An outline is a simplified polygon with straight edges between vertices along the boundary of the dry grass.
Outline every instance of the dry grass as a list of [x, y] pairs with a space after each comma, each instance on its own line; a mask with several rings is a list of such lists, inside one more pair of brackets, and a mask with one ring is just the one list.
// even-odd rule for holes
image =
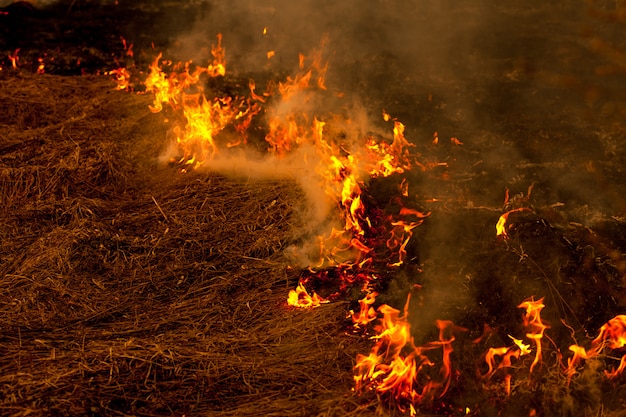
[[345, 304], [337, 303], [312, 311], [292, 311], [285, 306], [286, 292], [296, 284], [297, 272], [290, 273], [280, 252], [293, 236], [293, 209], [302, 197], [292, 183], [235, 181], [208, 174], [178, 174], [175, 168], [158, 167], [153, 160], [165, 135], [160, 117], [149, 114], [147, 97], [116, 92], [107, 79], [18, 76], [4, 78], [0, 94], [2, 137], [0, 143], [0, 200], [3, 208], [0, 220], [0, 351], [0, 413], [4, 415], [276, 415], [363, 415], [365, 406], [351, 395], [351, 370], [356, 353], [369, 343], [343, 334]]
[[[234, 180], [202, 172], [180, 173], [176, 167], [156, 163], [167, 133], [161, 117], [148, 111], [149, 96], [119, 92], [104, 78], [0, 74], [0, 339], [0, 415], [55, 415], [360, 416], [398, 414], [388, 400], [371, 392], [357, 397], [352, 391], [352, 371], [357, 353], [369, 353], [371, 341], [345, 333], [348, 303], [336, 302], [311, 311], [295, 311], [284, 305], [288, 290], [295, 287], [300, 271], [290, 269], [282, 251], [297, 239], [298, 219], [294, 214], [304, 197], [293, 182]], [[414, 334], [424, 339], [441, 313], [470, 330], [455, 346], [454, 367], [460, 373], [444, 399], [421, 410], [462, 416], [468, 404], [475, 415], [527, 415], [531, 406], [550, 416], [623, 416], [619, 405], [624, 392], [623, 379], [607, 382], [592, 362], [568, 386], [556, 360], [557, 352], [552, 345], [545, 350], [546, 364], [530, 382], [525, 364], [513, 369], [513, 397], [505, 397], [501, 380], [483, 382], [475, 370], [483, 366], [485, 346], [474, 344], [484, 322], [494, 322], [504, 334], [500, 342], [509, 343], [506, 333], [523, 334], [516, 304], [531, 294], [545, 294], [572, 304], [582, 295], [600, 300], [620, 286], [615, 266], [608, 261], [612, 246], [583, 228], [557, 228], [533, 218], [521, 219], [512, 243], [494, 242], [492, 228], [500, 211], [483, 207], [469, 211], [450, 206], [431, 217], [416, 242], [429, 258], [419, 281], [424, 285], [424, 299], [413, 306]], [[397, 299], [402, 303], [410, 286], [408, 271], [387, 272], [393, 279], [381, 302]], [[558, 315], [553, 312], [551, 336], [571, 344], [569, 329], [557, 331]], [[582, 247], [594, 247], [596, 258], [588, 262], [571, 241]], [[587, 283], [591, 276], [608, 288], [590, 288]], [[592, 314], [580, 306], [575, 308], [583, 320]], [[623, 222], [610, 227], [621, 234]], [[571, 281], [560, 282], [564, 270]], [[485, 238], [484, 225], [489, 225], [489, 238]], [[458, 258], [450, 260], [451, 247]]]

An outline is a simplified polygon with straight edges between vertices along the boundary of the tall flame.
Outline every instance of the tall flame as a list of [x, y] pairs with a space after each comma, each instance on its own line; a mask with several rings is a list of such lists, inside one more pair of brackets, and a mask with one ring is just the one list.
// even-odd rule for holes
[[518, 307], [526, 310], [525, 314], [523, 317], [523, 321], [528, 331], [525, 336], [534, 341], [536, 348], [536, 352], [535, 357], [530, 367], [530, 373], [532, 373], [536, 365], [540, 362], [542, 355], [542, 339], [544, 335], [544, 332], [549, 326], [543, 322], [540, 316], [540, 312], [545, 306], [543, 303], [543, 298], [536, 301], [532, 298], [531, 298], [521, 303]]

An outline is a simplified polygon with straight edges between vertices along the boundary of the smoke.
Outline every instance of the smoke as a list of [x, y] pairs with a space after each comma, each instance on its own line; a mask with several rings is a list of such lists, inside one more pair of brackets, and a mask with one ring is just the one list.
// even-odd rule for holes
[[[329, 239], [334, 230], [344, 230], [345, 222], [342, 218], [341, 196], [344, 184], [337, 174], [338, 168], [332, 166], [333, 156], [341, 157], [336, 152], [345, 152], [362, 161], [362, 164], [348, 167], [347, 172], [360, 182], [367, 183], [370, 177], [363, 164], [368, 161], [362, 154], [366, 138], [375, 134], [390, 136], [390, 132], [386, 132], [371, 124], [364, 111], [357, 103], [343, 103], [335, 97], [330, 97], [322, 90], [302, 90], [268, 108], [266, 117], [287, 124], [294, 118], [301, 118], [299, 137], [290, 137], [292, 149], [288, 152], [260, 152], [253, 146], [221, 147], [208, 159], [195, 168], [215, 172], [231, 177], [252, 180], [291, 180], [304, 193], [304, 201], [297, 208], [296, 228], [294, 239], [299, 242], [288, 249], [287, 254], [296, 265], [303, 267], [320, 265], [324, 262], [319, 239]], [[180, 159], [181, 150], [177, 142], [182, 130], [178, 126], [169, 132], [169, 144], [159, 158], [162, 163]], [[349, 259], [356, 254], [352, 251], [348, 251], [342, 256], [334, 254], [334, 263]], [[230, 132], [220, 132], [213, 140], [222, 143], [229, 141]], [[323, 137], [315, 138], [315, 123], [325, 123]], [[336, 109], [334, 114], [328, 110]], [[265, 142], [265, 148], [271, 146]]]
[[[567, 204], [569, 220], [586, 222], [575, 210], [596, 203], [611, 211], [624, 210], [623, 188], [610, 181], [613, 175], [602, 170], [623, 165], [623, 142], [617, 133], [597, 134], [606, 128], [579, 116], [594, 106], [619, 113], [619, 104], [603, 105], [602, 87], [588, 93], [597, 80], [589, 63], [590, 58], [604, 60], [586, 49], [589, 39], [580, 35], [581, 28], [590, 21], [581, 4], [552, 2], [534, 6], [518, 0], [497, 5], [483, 0], [462, 1], [390, 0], [303, 1], [271, 0], [265, 2], [210, 0], [169, 51], [174, 56], [205, 64], [217, 33], [222, 33], [227, 62], [227, 73], [241, 79], [255, 78], [260, 89], [268, 78], [281, 81], [297, 72], [299, 53], [307, 55], [324, 43], [323, 54], [328, 63], [325, 92], [298, 95], [289, 101], [275, 101], [267, 114], [278, 117], [293, 113], [306, 114], [326, 121], [335, 113], [352, 124], [342, 128], [350, 143], [372, 132], [387, 137], [390, 129], [383, 127], [380, 115], [382, 108], [407, 125], [407, 138], [419, 146], [430, 142], [437, 131], [442, 143], [456, 136], [465, 144], [457, 150], [440, 146], [439, 158], [450, 163], [449, 180], [429, 183], [419, 177], [417, 194], [434, 196], [451, 206], [457, 201], [462, 210], [485, 206], [496, 213], [501, 207], [505, 189], [511, 189], [511, 196], [524, 192], [534, 182], [533, 201], [536, 205]], [[247, 154], [216, 158], [209, 168], [248, 178], [286, 178], [296, 180], [304, 191], [309, 205], [302, 217], [311, 220], [304, 234], [312, 237], [336, 223], [335, 212], [337, 201], [324, 192], [316, 173], [315, 154], [305, 148], [286, 160]], [[490, 238], [495, 220], [489, 217], [467, 225], [467, 214], [453, 218], [446, 213], [440, 224], [419, 228], [432, 245], [418, 248], [423, 258], [442, 260], [451, 253], [467, 253], [468, 263], [474, 248], [464, 247], [458, 236], [475, 234], [475, 242]], [[439, 303], [451, 299], [449, 285], [439, 284], [429, 301], [433, 317]], [[455, 276], [460, 273], [445, 270], [441, 276]], [[425, 223], [434, 223], [435, 214]]]
[[[418, 0], [376, 0], [369, 2], [350, 0], [339, 2], [328, 0], [307, 0], [299, 2], [272, 0], [266, 2], [214, 0], [206, 3], [194, 22], [189, 22], [189, 30], [178, 38], [167, 55], [202, 65], [211, 57], [210, 52], [217, 33], [221, 33], [226, 55], [227, 74], [236, 78], [257, 80], [258, 94], [268, 78], [281, 81], [298, 73], [299, 53], [308, 56], [319, 54], [328, 66], [324, 74], [326, 90], [298, 91], [287, 100], [273, 100], [265, 113], [265, 123], [270, 119], [286, 120], [290, 115], [298, 115], [311, 127], [314, 119], [326, 122], [325, 134], [342, 143], [340, 147], [355, 153], [367, 135], [391, 138], [391, 126], [383, 124], [381, 113], [383, 109], [409, 126], [412, 131], [408, 138], [418, 143], [422, 140], [430, 141], [435, 130], [457, 136], [451, 127], [442, 127], [438, 120], [424, 119], [424, 110], [432, 113], [431, 105], [445, 109], [446, 95], [437, 93], [432, 104], [428, 99], [433, 84], [448, 83], [460, 91], [459, 84], [468, 82], [467, 74], [473, 64], [470, 53], [472, 36], [462, 36], [463, 31], [481, 26], [482, 14], [474, 13], [471, 21], [461, 20], [465, 6]], [[306, 201], [300, 214], [299, 244], [290, 248], [288, 254], [301, 266], [320, 265], [320, 236], [329, 236], [333, 229], [343, 230], [337, 193], [319, 173], [328, 162], [314, 147], [301, 146], [285, 157], [257, 154], [249, 150], [234, 150], [220, 153], [201, 167], [230, 176], [255, 179], [286, 179], [295, 181], [304, 193]], [[450, 109], [470, 124], [473, 115], [471, 99], [455, 97], [458, 102]], [[363, 168], [355, 175], [366, 184], [369, 177]]]

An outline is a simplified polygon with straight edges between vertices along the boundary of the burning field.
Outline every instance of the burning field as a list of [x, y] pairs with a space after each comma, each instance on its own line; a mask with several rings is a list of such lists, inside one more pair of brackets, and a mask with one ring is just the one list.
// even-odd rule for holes
[[247, 416], [626, 416], [626, 125], [626, 6], [620, 1], [545, 2], [532, 6], [516, 0], [497, 6], [478, 0], [434, 2], [415, 0], [268, 2], [76, 0], [0, 3], [0, 411], [2, 415]]

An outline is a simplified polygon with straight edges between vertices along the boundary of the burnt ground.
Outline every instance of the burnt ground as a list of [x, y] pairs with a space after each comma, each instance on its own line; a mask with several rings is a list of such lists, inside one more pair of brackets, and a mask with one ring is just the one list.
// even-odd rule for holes
[[[249, 66], [260, 41], [246, 32], [257, 19], [289, 24], [278, 12], [241, 4], [230, 13], [218, 2], [101, 2], [78, 0], [35, 6], [20, 1], [0, 13], [0, 196], [3, 209], [0, 218], [0, 298], [0, 408], [2, 415], [400, 415], [385, 396], [352, 393], [355, 355], [368, 353], [373, 342], [348, 330], [347, 312], [355, 306], [355, 295], [307, 312], [285, 307], [286, 292], [295, 286], [301, 271], [290, 266], [283, 251], [299, 238], [296, 211], [303, 197], [296, 184], [286, 181], [236, 180], [205, 172], [186, 173], [157, 162], [168, 132], [161, 115], [149, 112], [150, 96], [142, 93], [141, 78], [158, 50], [179, 61], [203, 52], [221, 31], [235, 72], [214, 88], [237, 90], [252, 76], [260, 80], [288, 74], [293, 66], [286, 51], [280, 64]], [[327, 84], [355, 97], [369, 114], [378, 115], [382, 108], [402, 121], [424, 162], [444, 162], [448, 165], [407, 173], [411, 194], [406, 204], [432, 212], [410, 242], [407, 266], [384, 270], [379, 301], [400, 308], [412, 291], [410, 315], [417, 344], [437, 339], [434, 319], [449, 319], [468, 330], [457, 335], [453, 357], [456, 376], [447, 394], [419, 409], [426, 415], [624, 416], [624, 376], [607, 380], [602, 371], [618, 365], [611, 357], [585, 365], [569, 385], [560, 370], [573, 342], [587, 347], [604, 322], [626, 311], [626, 182], [622, 179], [625, 161], [626, 13], [614, 2], [512, 2], [494, 7], [477, 1], [442, 2], [439, 6], [380, 0], [375, 7], [332, 10], [332, 2], [317, 2], [310, 19], [325, 16], [318, 28], [302, 23], [302, 33], [320, 43], [315, 30], [330, 33], [330, 68]], [[544, 299], [543, 317], [550, 325], [542, 367], [529, 379], [527, 358], [513, 368], [512, 396], [503, 394], [502, 378], [486, 383], [476, 373], [485, 373], [484, 352], [524, 335], [519, 303], [532, 296]], [[369, 198], [383, 210], [392, 207], [398, 178], [372, 180], [368, 187]], [[115, 83], [104, 73], [122, 66], [132, 70], [134, 92], [115, 91]], [[510, 240], [495, 238], [495, 223], [505, 210], [520, 207], [530, 209], [510, 216]], [[307, 43], [284, 32], [293, 45], [276, 35], [274, 46], [297, 51]], [[18, 69], [13, 69], [9, 58], [18, 48]], [[476, 344], [487, 324], [493, 331]], [[45, 74], [34, 73], [43, 61]], [[133, 42], [133, 57], [125, 52]], [[436, 131], [440, 144], [431, 144]], [[502, 206], [508, 188], [509, 204]]]

